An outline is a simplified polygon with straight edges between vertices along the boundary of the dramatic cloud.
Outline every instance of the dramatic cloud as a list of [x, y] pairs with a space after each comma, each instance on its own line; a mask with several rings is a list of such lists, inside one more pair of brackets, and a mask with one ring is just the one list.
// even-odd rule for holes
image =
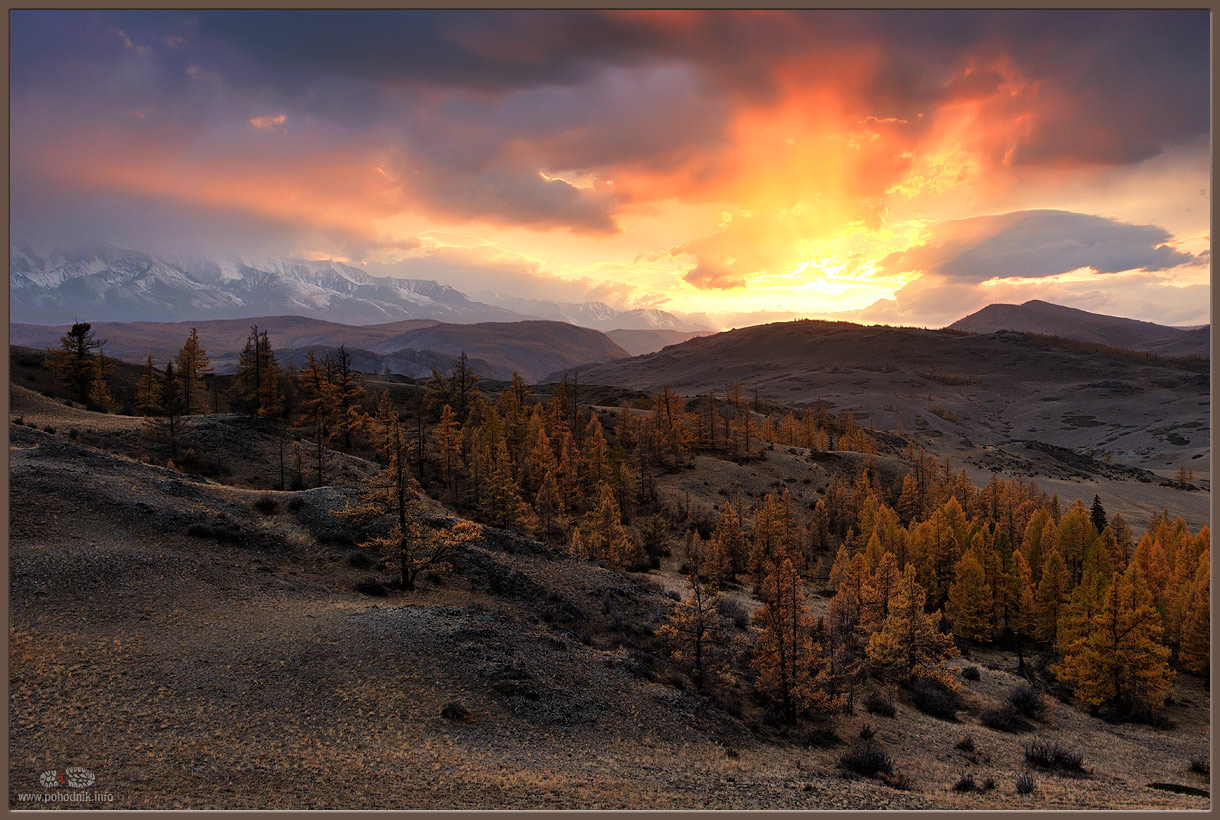
[[1164, 244], [1172, 237], [1157, 226], [1126, 224], [1100, 217], [1061, 211], [1027, 211], [941, 223], [931, 230], [926, 242], [886, 258], [879, 268], [886, 273], [909, 272], [918, 276], [895, 292], [893, 299], [883, 299], [851, 314], [854, 318], [897, 324], [917, 322], [932, 325], [949, 323], [990, 303], [1040, 298], [1093, 310], [1121, 306], [1120, 315], [1147, 317], [1160, 309], [1177, 316], [1190, 305], [1182, 293], [1191, 286], [1170, 275], [1154, 275], [1179, 269], [1196, 278], [1209, 260], [1176, 250]]
[[672, 310], [765, 315], [853, 310], [905, 292], [908, 307], [936, 281], [976, 284], [994, 277], [1034, 277], [1067, 294], [1061, 273], [1172, 269], [1207, 250], [1210, 44], [1208, 11], [303, 11], [22, 11], [11, 14], [10, 159], [15, 230], [68, 238], [91, 235], [295, 249], [390, 264], [430, 231], [465, 233], [552, 282], [607, 283], [612, 292]]
[[972, 218], [943, 223], [935, 228], [926, 243], [886, 258], [880, 266], [883, 273], [918, 272], [956, 282], [979, 282], [1002, 277], [1039, 278], [1086, 268], [1102, 274], [1136, 269], [1158, 271], [1194, 262], [1192, 255], [1180, 252], [1164, 244], [1172, 238], [1163, 229], [1148, 225], [1130, 225], [1099, 217], [1062, 211], [1042, 210]]

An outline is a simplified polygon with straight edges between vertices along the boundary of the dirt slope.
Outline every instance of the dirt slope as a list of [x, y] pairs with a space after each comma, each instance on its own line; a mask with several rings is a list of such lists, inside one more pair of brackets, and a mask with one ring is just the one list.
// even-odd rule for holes
[[[330, 511], [346, 506], [353, 491], [327, 487], [294, 493], [241, 489], [204, 482], [67, 438], [68, 415], [47, 404], [38, 410], [58, 432], [11, 427], [10, 805], [47, 769], [75, 765], [91, 769], [117, 808], [923, 808], [1072, 807], [1205, 808], [1206, 799], [1150, 789], [1150, 781], [1203, 786], [1186, 761], [1206, 752], [1206, 696], [1194, 679], [1181, 678], [1170, 730], [1102, 724], [1068, 704], [1054, 704], [1039, 732], [1083, 748], [1093, 775], [1079, 780], [1041, 774], [1033, 797], [1016, 797], [1012, 786], [1025, 739], [977, 726], [977, 710], [1015, 681], [1009, 655], [977, 655], [983, 678], [965, 686], [975, 706], [956, 723], [933, 720], [902, 703], [894, 720], [859, 713], [842, 718], [837, 731], [848, 739], [869, 722], [913, 784], [906, 792], [838, 772], [839, 747], [817, 748], [755, 728], [674, 684], [663, 659], [650, 651], [656, 628], [674, 601], [664, 591], [676, 579], [615, 573], [496, 530], [455, 560], [455, 573], [427, 582], [415, 593], [370, 599], [351, 590], [370, 570], [354, 569]], [[960, 796], [949, 788], [966, 767], [997, 780], [996, 791]], [[953, 746], [964, 732], [973, 732], [984, 755], [971, 763]], [[448, 704], [460, 704], [467, 716], [457, 721], [440, 714]], [[102, 425], [73, 415], [81, 430]]]

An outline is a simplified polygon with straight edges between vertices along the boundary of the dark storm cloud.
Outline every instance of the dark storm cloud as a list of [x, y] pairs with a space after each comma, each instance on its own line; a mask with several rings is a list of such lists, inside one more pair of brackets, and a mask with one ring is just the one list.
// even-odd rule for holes
[[[633, 68], [678, 63], [696, 66], [708, 82], [704, 95], [732, 88], [764, 97], [773, 88], [775, 67], [785, 60], [848, 48], [875, 49], [881, 58], [873, 76], [866, 79], [862, 107], [904, 109], [868, 112], [890, 117], [966, 93], [978, 94], [995, 85], [998, 75], [988, 70], [961, 77], [963, 64], [1004, 56], [1036, 83], [1054, 111], [1043, 117], [1017, 159], [1030, 162], [1069, 158], [1089, 149], [1072, 140], [1065, 124], [1087, 122], [1114, 130], [1116, 143], [1104, 161], [1137, 160], [1166, 138], [1185, 138], [1206, 130], [1208, 121], [1209, 44], [1207, 11], [820, 11], [763, 13], [693, 12], [678, 26], [665, 26], [649, 15], [571, 11], [336, 11], [216, 10], [193, 12], [13, 12], [13, 78], [16, 88], [59, 66], [120, 60], [119, 31], [137, 48], [152, 48], [160, 70], [176, 74], [192, 59], [205, 61], [251, 88], [325, 104], [321, 90], [340, 77], [379, 86], [462, 88], [492, 93], [547, 86], [580, 85], [607, 67]], [[356, 103], [378, 106], [386, 100], [371, 92]], [[357, 86], [340, 82], [336, 87], [349, 102]]]
[[918, 271], [947, 281], [972, 284], [1003, 277], [1042, 278], [1088, 267], [1101, 274], [1140, 269], [1151, 271], [1164, 270], [1197, 261], [1191, 254], [1179, 252], [1164, 244], [1172, 237], [1163, 229], [1152, 225], [1131, 225], [1100, 217], [1063, 211], [1037, 210], [945, 222], [935, 228], [927, 243], [887, 257], [879, 268], [889, 274]]
[[412, 190], [425, 192], [435, 211], [465, 218], [482, 218], [492, 221], [538, 228], [566, 227], [576, 232], [611, 233], [618, 229], [611, 216], [612, 203], [609, 198], [589, 194], [563, 180], [542, 178], [537, 172], [500, 168], [489, 168], [477, 173], [446, 171], [433, 166], [423, 166], [416, 175], [409, 176]]
[[197, 16], [199, 33], [231, 48], [288, 85], [335, 73], [380, 82], [405, 82], [496, 91], [541, 84], [579, 82], [599, 65], [634, 62], [666, 49], [673, 38], [654, 28], [583, 11], [468, 11], [381, 10], [356, 12], [327, 10], [285, 12], [263, 11], [202, 11]]
[[[848, 11], [639, 13], [576, 11], [86, 11], [11, 13], [13, 128], [31, 134], [21, 145], [37, 145], [43, 131], [139, 129], [144, 138], [187, 149], [205, 137], [237, 156], [247, 149], [240, 136], [251, 118], [285, 115], [289, 131], [329, 124], [319, 141], [370, 143], [413, 188], [402, 191], [400, 203], [511, 223], [598, 232], [610, 231], [624, 197], [538, 176], [571, 171], [600, 175], [623, 165], [667, 171], [696, 156], [713, 170], [741, 107], [763, 105], [792, 86], [814, 81], [840, 87], [840, 102], [854, 118], [900, 118], [912, 150], [938, 107], [964, 100], [984, 101], [1002, 124], [1026, 114], [1020, 135], [1001, 125], [992, 160], [1017, 165], [1131, 163], [1208, 131], [1209, 66], [1207, 11], [853, 12]], [[840, 70], [840, 57], [870, 55], [857, 74]], [[1014, 76], [1024, 91], [1011, 99], [1001, 88]]]

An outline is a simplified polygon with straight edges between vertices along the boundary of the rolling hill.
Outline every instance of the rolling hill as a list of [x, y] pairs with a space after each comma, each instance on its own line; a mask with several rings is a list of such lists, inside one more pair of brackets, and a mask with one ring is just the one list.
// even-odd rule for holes
[[1074, 342], [1060, 342], [1009, 331], [977, 334], [806, 320], [749, 327], [691, 340], [648, 355], [579, 369], [582, 382], [651, 391], [668, 385], [682, 395], [721, 394], [736, 381], [749, 397], [756, 387], [761, 398], [800, 406], [826, 400], [833, 412], [849, 408], [862, 424], [873, 423], [881, 430], [911, 430], [934, 452], [979, 460], [979, 448], [1020, 449], [1024, 440], [1086, 453], [1101, 459], [1108, 451], [1116, 462], [1153, 470], [1172, 470], [1184, 464], [1203, 470], [1210, 452], [1209, 377], [1207, 362], [1167, 360], [1116, 349], [1101, 353]]
[[1042, 334], [1130, 349], [1149, 351], [1165, 356], [1208, 356], [1210, 348], [1210, 327], [1188, 330], [1147, 322], [1095, 313], [1032, 299], [1020, 305], [992, 304], [947, 326], [952, 329], [976, 333], [990, 333], [1002, 330], [1008, 330]]

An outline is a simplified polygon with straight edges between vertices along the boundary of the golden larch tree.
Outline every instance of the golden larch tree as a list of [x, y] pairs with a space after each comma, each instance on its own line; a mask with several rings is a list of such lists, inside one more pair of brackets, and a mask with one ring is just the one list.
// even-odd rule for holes
[[1044, 562], [1041, 577], [1035, 596], [1035, 623], [1033, 633], [1037, 640], [1054, 644], [1056, 640], [1060, 615], [1070, 593], [1067, 569], [1058, 550], [1054, 548]]
[[206, 408], [205, 396], [207, 391], [202, 376], [212, 371], [209, 357], [199, 341], [197, 327], [192, 327], [187, 339], [177, 357], [179, 379], [182, 386], [184, 414], [189, 415], [201, 412]]
[[449, 568], [447, 561], [454, 551], [479, 539], [482, 534], [479, 525], [461, 521], [449, 527], [425, 527], [419, 519], [420, 487], [411, 475], [408, 460], [408, 446], [396, 414], [393, 418], [381, 420], [389, 453], [389, 462], [383, 470], [366, 482], [358, 504], [341, 513], [357, 520], [388, 519], [391, 525], [388, 533], [371, 537], [360, 543], [362, 547], [377, 551], [399, 562], [399, 586], [409, 591], [414, 589], [418, 575], [424, 571], [443, 571]]
[[686, 669], [699, 692], [707, 690], [715, 677], [724, 667], [724, 634], [718, 609], [721, 599], [716, 584], [707, 584], [700, 580], [696, 571], [687, 575], [688, 594], [675, 608], [663, 626], [658, 630], [658, 634], [669, 646], [672, 656]]
[[135, 406], [137, 411], [143, 415], [155, 415], [159, 412], [160, 404], [160, 396], [158, 375], [152, 354], [150, 352], [137, 384]]
[[1172, 671], [1168, 663], [1169, 649], [1161, 642], [1162, 630], [1160, 619], [1138, 563], [1132, 562], [1124, 574], [1114, 573], [1099, 612], [1092, 618], [1091, 627], [1082, 639], [1073, 644], [1053, 671], [1063, 679], [1074, 683], [1076, 696], [1086, 703], [1110, 708], [1121, 714], [1155, 714], [1161, 710], [1171, 689]]
[[940, 612], [925, 613], [926, 593], [917, 581], [914, 567], [909, 563], [905, 569], [889, 614], [879, 631], [871, 636], [866, 648], [869, 665], [883, 675], [904, 682], [910, 682], [919, 678], [930, 678], [951, 683], [951, 677], [943, 669], [943, 661], [958, 654], [951, 636], [939, 631]]
[[790, 559], [784, 558], [778, 565], [769, 561], [765, 564], [762, 585], [764, 603], [755, 616], [762, 626], [750, 664], [759, 672], [754, 685], [756, 691], [774, 703], [789, 722], [795, 722], [797, 715], [810, 704], [814, 693], [812, 675], [814, 662], [810, 620], [801, 586], [801, 580]]
[[970, 549], [955, 563], [955, 579], [950, 586], [946, 613], [955, 636], [978, 642], [989, 643], [993, 638], [995, 626], [992, 619], [993, 607], [993, 589], [987, 582], [983, 568], [978, 559], [976, 549]]
[[1187, 671], [1198, 674], [1206, 674], [1209, 668], [1210, 648], [1210, 562], [1209, 553], [1205, 551], [1199, 555], [1196, 572], [1192, 582], [1190, 599], [1183, 616], [1180, 628], [1178, 659], [1182, 667]]

